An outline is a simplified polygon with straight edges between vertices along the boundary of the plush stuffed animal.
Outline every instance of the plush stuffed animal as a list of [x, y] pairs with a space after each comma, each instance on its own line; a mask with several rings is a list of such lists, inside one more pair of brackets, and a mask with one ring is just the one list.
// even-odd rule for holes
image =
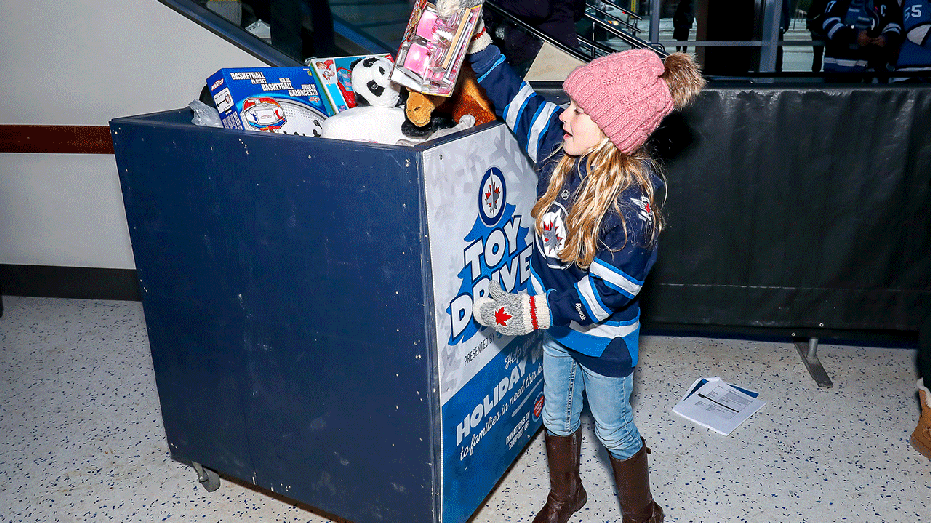
[[431, 133], [439, 122], [443, 122], [443, 115], [449, 115], [449, 119], [454, 122], [460, 122], [465, 115], [473, 117], [476, 126], [496, 120], [496, 116], [490, 103], [478, 83], [474, 73], [466, 62], [460, 70], [459, 79], [452, 96], [448, 97], [429, 95], [414, 91], [410, 91], [405, 106], [405, 112], [408, 122], [404, 127], [404, 133], [409, 136], [415, 136], [419, 132]]
[[401, 98], [401, 86], [390, 81], [390, 76], [393, 65], [391, 61], [382, 57], [371, 57], [358, 60], [351, 65], [350, 80], [355, 96], [357, 106], [397, 107], [402, 105]]
[[371, 57], [359, 60], [351, 66], [350, 79], [355, 96], [357, 105], [323, 121], [322, 132], [323, 137], [394, 145], [407, 138], [400, 131], [405, 119], [401, 98], [401, 87], [389, 80], [392, 67], [391, 61], [385, 58]]
[[351, 67], [350, 79], [358, 106], [346, 110], [322, 121], [322, 137], [396, 145], [413, 145], [429, 139], [434, 139], [475, 126], [475, 119], [472, 115], [464, 113], [455, 116], [455, 121], [447, 116], [441, 124], [439, 116], [433, 118], [434, 125], [429, 128], [423, 126], [410, 133], [403, 132], [402, 127], [406, 128], [409, 124], [406, 119], [401, 86], [389, 80], [392, 64], [388, 59], [372, 57], [360, 60]]

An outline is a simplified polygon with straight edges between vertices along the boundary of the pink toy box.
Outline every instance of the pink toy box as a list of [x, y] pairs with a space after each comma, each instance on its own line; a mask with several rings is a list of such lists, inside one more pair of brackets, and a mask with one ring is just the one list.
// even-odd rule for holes
[[409, 89], [427, 94], [446, 96], [451, 95], [472, 36], [481, 14], [481, 0], [467, 0], [460, 3], [463, 7], [450, 17], [444, 19], [438, 15], [434, 4], [424, 0], [419, 0], [415, 5], [404, 36], [392, 74], [391, 79]]

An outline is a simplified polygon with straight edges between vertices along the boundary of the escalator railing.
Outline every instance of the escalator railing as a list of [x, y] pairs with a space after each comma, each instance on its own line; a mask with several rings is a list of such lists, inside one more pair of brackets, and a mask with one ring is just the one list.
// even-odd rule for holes
[[624, 30], [637, 37], [640, 31], [638, 23], [642, 18], [635, 13], [608, 0], [602, 0], [597, 3], [587, 3], [586, 8], [586, 14], [593, 18], [597, 18], [606, 23], [621, 27]]

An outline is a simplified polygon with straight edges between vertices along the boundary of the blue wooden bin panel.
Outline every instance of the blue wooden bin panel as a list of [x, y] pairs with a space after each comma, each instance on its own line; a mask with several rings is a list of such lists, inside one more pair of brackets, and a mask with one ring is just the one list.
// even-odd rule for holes
[[187, 109], [113, 120], [111, 126], [169, 447], [175, 460], [200, 462], [209, 468], [359, 523], [381, 521], [434, 522], [436, 517], [435, 464], [438, 408], [431, 394], [436, 374], [424, 310], [431, 308], [421, 197], [421, 168], [416, 148], [377, 147], [295, 137], [195, 127]]

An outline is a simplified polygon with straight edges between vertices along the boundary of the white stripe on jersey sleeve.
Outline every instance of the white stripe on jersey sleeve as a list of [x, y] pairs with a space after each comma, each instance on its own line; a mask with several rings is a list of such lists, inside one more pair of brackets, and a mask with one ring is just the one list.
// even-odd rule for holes
[[641, 327], [639, 320], [636, 320], [628, 325], [623, 323], [617, 324], [596, 323], [585, 326], [581, 326], [575, 322], [570, 322], [570, 328], [582, 334], [596, 337], [612, 339], [617, 338], [622, 338], [634, 332]]
[[550, 102], [546, 102], [540, 108], [535, 117], [529, 133], [527, 148], [529, 156], [535, 162], [539, 162], [539, 144], [543, 135], [549, 127], [551, 117], [557, 108], [556, 105]]
[[622, 291], [632, 297], [636, 296], [640, 291], [642, 287], [642, 282], [638, 282], [621, 271], [606, 264], [602, 261], [596, 258], [590, 267], [590, 272], [603, 280], [609, 285]]
[[529, 84], [525, 82], [523, 82], [519, 91], [507, 106], [504, 116], [507, 126], [513, 130], [516, 128], [516, 124], [528, 100], [534, 93]]
[[599, 322], [603, 321], [611, 315], [612, 312], [603, 307], [595, 289], [589, 276], [585, 276], [576, 286], [580, 296], [586, 304], [594, 319]]

